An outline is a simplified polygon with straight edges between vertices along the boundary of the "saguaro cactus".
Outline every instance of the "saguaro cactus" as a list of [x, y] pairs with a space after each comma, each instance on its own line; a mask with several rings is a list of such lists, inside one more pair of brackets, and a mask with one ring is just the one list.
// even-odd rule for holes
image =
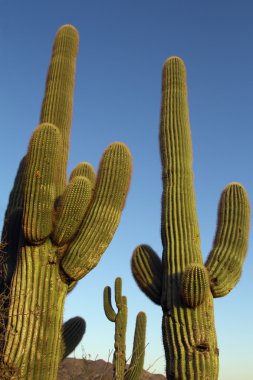
[[213, 298], [226, 295], [235, 285], [239, 279], [248, 244], [249, 220], [250, 212], [247, 193], [239, 183], [231, 183], [223, 191], [219, 204], [217, 229], [213, 247], [204, 266], [202, 259], [193, 185], [191, 136], [188, 114], [186, 76], [184, 64], [180, 58], [172, 57], [166, 61], [163, 70], [160, 134], [160, 143], [163, 185], [161, 233], [163, 248], [162, 261], [152, 248], [146, 245], [141, 245], [134, 251], [131, 262], [133, 275], [141, 290], [154, 302], [163, 308], [162, 332], [166, 358], [166, 377], [171, 380], [216, 380], [218, 376], [218, 351], [213, 312]]
[[104, 290], [104, 310], [107, 317], [110, 321], [115, 323], [115, 349], [113, 361], [114, 379], [119, 380], [137, 380], [140, 378], [143, 368], [145, 352], [146, 319], [146, 314], [143, 312], [139, 312], [137, 316], [131, 362], [128, 368], [126, 368], [126, 340], [127, 318], [128, 309], [127, 306], [127, 298], [122, 295], [122, 279], [118, 277], [115, 281], [115, 300], [118, 311], [117, 314], [114, 310], [111, 303], [111, 289], [108, 285]]
[[72, 25], [65, 25], [57, 32], [47, 78], [46, 87], [39, 124], [32, 136], [27, 153], [19, 167], [7, 209], [3, 237], [6, 243], [6, 261], [2, 270], [3, 275], [1, 288], [10, 287], [9, 305], [4, 342], [3, 361], [2, 365], [14, 373], [13, 379], [51, 380], [56, 378], [58, 364], [61, 358], [61, 337], [64, 300], [68, 291], [74, 284], [96, 266], [111, 240], [118, 225], [128, 190], [131, 174], [131, 156], [127, 147], [122, 143], [113, 143], [106, 149], [101, 160], [97, 177], [91, 165], [86, 163], [79, 164], [73, 171], [68, 184], [66, 184], [66, 172], [71, 124], [76, 58], [78, 50], [78, 32]]

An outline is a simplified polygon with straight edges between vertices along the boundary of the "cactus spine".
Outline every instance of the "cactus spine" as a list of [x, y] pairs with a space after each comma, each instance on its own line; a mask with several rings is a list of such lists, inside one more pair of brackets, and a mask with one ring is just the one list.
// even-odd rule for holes
[[218, 352], [213, 311], [213, 298], [226, 295], [235, 285], [239, 279], [247, 249], [250, 211], [247, 193], [239, 183], [231, 183], [223, 191], [219, 205], [217, 229], [213, 247], [204, 266], [202, 259], [193, 185], [192, 160], [192, 151], [187, 99], [186, 74], [183, 61], [176, 56], [166, 60], [163, 70], [160, 134], [160, 143], [163, 185], [162, 204], [161, 233], [163, 248], [162, 261], [150, 247], [143, 245], [137, 247], [133, 254], [131, 264], [134, 277], [141, 290], [153, 301], [161, 306], [163, 310], [162, 332], [166, 359], [166, 377], [171, 380], [216, 380], [218, 376]]
[[135, 333], [131, 361], [127, 370], [126, 365], [126, 340], [127, 318], [128, 309], [127, 306], [127, 298], [122, 295], [122, 279], [118, 277], [115, 281], [115, 300], [118, 311], [117, 314], [113, 309], [111, 301], [111, 288], [108, 286], [104, 288], [104, 310], [107, 317], [110, 321], [115, 323], [115, 350], [113, 360], [114, 379], [119, 380], [136, 380], [140, 378], [143, 369], [145, 350], [146, 320], [146, 316], [144, 312], [139, 312], [136, 319]]
[[6, 247], [5, 262], [1, 269], [1, 290], [10, 287], [8, 318], [5, 325], [4, 348], [2, 355], [2, 366], [15, 373], [11, 379], [56, 380], [58, 366], [62, 353], [61, 339], [63, 308], [66, 295], [74, 286], [76, 282], [96, 266], [111, 240], [118, 225], [128, 190], [131, 176], [131, 156], [127, 147], [122, 143], [113, 143], [106, 149], [101, 160], [97, 176], [89, 163], [81, 163], [74, 169], [67, 185], [66, 173], [71, 125], [76, 58], [78, 50], [78, 32], [72, 25], [65, 25], [56, 33], [47, 79], [39, 126], [35, 130], [30, 141], [27, 153], [20, 164], [6, 210], [3, 237]]

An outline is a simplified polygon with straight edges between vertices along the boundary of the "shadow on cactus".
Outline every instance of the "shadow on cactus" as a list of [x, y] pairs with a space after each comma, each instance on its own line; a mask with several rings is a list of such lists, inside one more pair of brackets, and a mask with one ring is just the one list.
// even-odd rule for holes
[[146, 325], [146, 314], [143, 312], [139, 312], [136, 319], [134, 339], [131, 362], [128, 369], [126, 365], [126, 340], [127, 318], [128, 315], [127, 300], [126, 296], [122, 296], [122, 280], [119, 276], [115, 281], [115, 302], [118, 310], [116, 314], [111, 302], [111, 288], [108, 286], [104, 288], [104, 310], [107, 317], [111, 322], [115, 323], [115, 341], [114, 346], [115, 348], [113, 360], [113, 378], [116, 380], [136, 380], [140, 379], [142, 372], [144, 363], [145, 349]]
[[72, 25], [65, 25], [57, 31], [47, 77], [46, 86], [39, 124], [32, 135], [27, 152], [20, 164], [6, 210], [3, 234], [6, 255], [5, 263], [1, 268], [1, 293], [10, 288], [8, 304], [8, 318], [5, 322], [2, 358], [2, 366], [15, 371], [14, 379], [26, 379], [41, 380], [56, 379], [58, 365], [63, 355], [62, 338], [61, 333], [64, 302], [67, 294], [73, 287], [77, 281], [86, 275], [96, 266], [111, 240], [119, 223], [122, 210], [124, 206], [130, 182], [132, 161], [130, 153], [125, 144], [117, 142], [110, 145], [103, 154], [97, 175], [89, 163], [82, 162], [73, 170], [68, 183], [66, 177], [71, 124], [76, 61], [79, 39], [77, 30]]
[[204, 266], [202, 259], [193, 185], [191, 136], [188, 113], [186, 75], [183, 61], [177, 57], [172, 57], [165, 62], [163, 70], [160, 133], [160, 145], [163, 187], [162, 201], [161, 233], [163, 248], [162, 261], [152, 248], [146, 245], [141, 245], [134, 250], [131, 263], [133, 275], [139, 287], [152, 301], [161, 306], [163, 311], [162, 330], [166, 361], [166, 370], [167, 380], [218, 380], [218, 353], [213, 311], [213, 298], [224, 296], [231, 291], [239, 280], [248, 244], [250, 209], [247, 193], [240, 183], [230, 183], [222, 193], [219, 205], [217, 229], [212, 249]]

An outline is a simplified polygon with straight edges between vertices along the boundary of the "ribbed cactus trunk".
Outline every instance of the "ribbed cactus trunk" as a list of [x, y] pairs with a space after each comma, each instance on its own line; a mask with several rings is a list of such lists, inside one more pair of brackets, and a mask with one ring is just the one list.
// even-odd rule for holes
[[[206, 292], [204, 302], [197, 308], [185, 307], [181, 294], [182, 274], [189, 264], [198, 264], [201, 272], [202, 264], [202, 257], [200, 247], [200, 236], [196, 212], [192, 167], [192, 150], [191, 137], [188, 113], [187, 94], [185, 73], [182, 62], [177, 59], [171, 58], [169, 63], [164, 66], [162, 89], [162, 103], [160, 133], [160, 141], [162, 165], [163, 169], [162, 220], [161, 230], [163, 247], [163, 282], [161, 304], [163, 308], [163, 318], [162, 327], [167, 367], [167, 379], [189, 379], [192, 373], [196, 373], [195, 379], [203, 380], [207, 378], [207, 374], [212, 379], [216, 379], [218, 372], [218, 352], [214, 322], [212, 294], [209, 287]], [[193, 297], [201, 291], [202, 285], [197, 276], [196, 281], [191, 284], [190, 292], [194, 292]]]
[[59, 275], [59, 269], [55, 263], [48, 264], [47, 254], [51, 247], [47, 245], [42, 251], [40, 247], [24, 247], [20, 253], [23, 256], [18, 258], [17, 266], [17, 270], [13, 279], [11, 296], [12, 300], [9, 312], [9, 319], [6, 337], [5, 362], [14, 370], [18, 369], [18, 379], [54, 379], [56, 375], [60, 358], [60, 349], [61, 337], [59, 334], [62, 324], [63, 307], [67, 290], [67, 285], [63, 283]]
[[162, 328], [163, 341], [166, 358], [166, 370], [167, 380], [218, 380], [218, 351], [214, 321], [213, 298], [226, 295], [235, 285], [239, 279], [247, 248], [249, 225], [249, 204], [246, 190], [239, 183], [232, 183], [225, 188], [222, 194], [219, 207], [217, 229], [213, 248], [205, 265], [203, 264], [200, 246], [200, 236], [197, 218], [193, 182], [191, 137], [188, 110], [185, 66], [179, 57], [172, 57], [166, 61], [163, 69], [160, 135], [160, 143], [163, 187], [162, 202], [161, 234], [163, 247], [162, 262], [155, 252], [147, 245], [137, 246], [132, 258], [132, 272], [139, 287], [152, 301], [161, 306], [163, 311]]

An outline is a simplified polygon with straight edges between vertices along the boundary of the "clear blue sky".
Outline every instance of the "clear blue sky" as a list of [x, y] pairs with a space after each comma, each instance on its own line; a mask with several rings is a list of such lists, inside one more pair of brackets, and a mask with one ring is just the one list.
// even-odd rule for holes
[[[134, 159], [134, 169], [131, 188], [120, 225], [112, 242], [98, 266], [83, 279], [67, 299], [64, 318], [80, 315], [86, 319], [87, 329], [82, 345], [91, 356], [107, 359], [108, 350], [113, 348], [114, 325], [108, 321], [103, 312], [102, 297], [104, 285], [113, 286], [115, 277], [122, 276], [124, 294], [128, 296], [129, 314], [127, 349], [130, 357], [136, 313], [143, 309], [148, 316], [145, 369], [161, 356], [151, 370], [163, 373], [165, 365], [161, 334], [161, 309], [150, 302], [137, 288], [130, 271], [130, 259], [133, 249], [140, 243], [147, 243], [161, 253], [160, 227], [161, 171], [158, 141], [161, 77], [162, 64], [168, 56], [179, 55], [186, 62], [194, 158], [195, 187], [203, 253], [204, 259], [211, 248], [215, 230], [217, 205], [221, 191], [231, 181], [242, 182], [253, 200], [253, 117], [252, 113], [253, 87], [253, 6], [252, 1], [219, 1], [119, 0], [58, 0], [28, 1], [0, 0], [0, 69], [1, 183], [0, 213], [2, 218], [19, 160], [26, 150], [28, 140], [38, 121], [46, 74], [55, 32], [62, 24], [71, 23], [80, 31], [80, 46], [77, 68], [74, 114], [69, 165], [69, 172], [79, 161], [89, 161], [97, 168], [103, 150], [111, 141], [123, 141], [128, 144]], [[215, 301], [215, 315], [220, 354], [220, 380], [253, 380], [252, 346], [253, 336], [253, 260], [251, 228], [249, 249], [240, 283], [227, 297]], [[78, 358], [83, 353], [80, 347], [75, 353]]]

